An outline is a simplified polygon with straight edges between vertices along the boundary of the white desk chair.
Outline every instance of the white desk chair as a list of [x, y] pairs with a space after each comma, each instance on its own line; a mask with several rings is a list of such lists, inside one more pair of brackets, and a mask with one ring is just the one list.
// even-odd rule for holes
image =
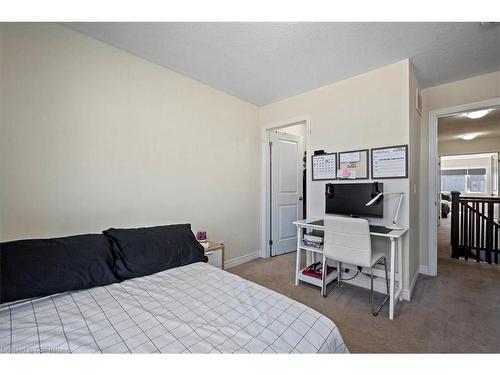
[[[337, 271], [338, 271], [337, 282], [334, 288], [340, 284], [342, 280], [342, 263], [346, 263], [358, 266], [366, 267], [370, 267], [371, 291], [370, 297], [373, 315], [376, 317], [389, 298], [389, 284], [386, 260], [385, 255], [382, 251], [372, 251], [369, 224], [366, 219], [354, 218], [338, 216], [325, 216], [324, 221], [323, 268], [322, 275], [326, 275], [327, 269], [327, 259], [337, 260], [338, 264]], [[387, 295], [382, 304], [376, 310], [374, 304], [373, 275], [373, 269], [382, 259], [385, 271]], [[327, 297], [326, 288], [326, 277], [322, 277], [323, 281], [322, 288], [322, 293], [323, 297]]]

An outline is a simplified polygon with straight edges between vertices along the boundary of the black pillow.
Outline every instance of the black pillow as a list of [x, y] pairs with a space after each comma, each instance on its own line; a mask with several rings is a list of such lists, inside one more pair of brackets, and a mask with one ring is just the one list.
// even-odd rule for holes
[[119, 281], [114, 272], [114, 261], [110, 240], [102, 234], [88, 234], [61, 238], [20, 240], [0, 244], [0, 303], [35, 297], [45, 296], [66, 291], [95, 287], [114, 283]]
[[148, 275], [172, 268], [187, 265], [196, 262], [207, 262], [208, 258], [204, 256], [204, 250], [192, 233], [190, 224], [178, 224], [174, 225], [144, 228], [122, 229], [109, 229], [103, 232], [113, 240], [113, 248], [116, 260], [116, 273], [121, 279], [126, 279]]

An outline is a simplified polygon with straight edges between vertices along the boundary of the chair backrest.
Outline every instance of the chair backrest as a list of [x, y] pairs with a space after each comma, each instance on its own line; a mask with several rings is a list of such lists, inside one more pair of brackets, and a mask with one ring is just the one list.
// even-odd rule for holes
[[370, 267], [372, 254], [371, 242], [369, 224], [366, 219], [327, 215], [324, 219], [324, 251], [327, 257], [338, 261], [366, 267]]

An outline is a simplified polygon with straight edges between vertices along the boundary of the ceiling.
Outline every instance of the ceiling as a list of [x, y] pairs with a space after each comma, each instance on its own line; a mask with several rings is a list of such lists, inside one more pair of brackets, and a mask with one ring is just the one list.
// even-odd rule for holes
[[419, 83], [423, 88], [494, 71], [500, 70], [500, 25], [493, 23], [319, 23], [65, 23], [64, 25], [230, 94], [257, 105], [264, 105], [408, 58], [412, 61]]
[[479, 119], [470, 119], [463, 114], [461, 114], [440, 118], [438, 124], [438, 138], [439, 142], [445, 142], [459, 139], [459, 136], [468, 133], [477, 133], [476, 139], [495, 137], [500, 137], [500, 108], [493, 108], [487, 115]]

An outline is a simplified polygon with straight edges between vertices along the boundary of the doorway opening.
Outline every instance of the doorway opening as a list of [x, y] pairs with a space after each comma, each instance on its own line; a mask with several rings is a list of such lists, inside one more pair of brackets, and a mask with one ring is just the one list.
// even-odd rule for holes
[[307, 214], [308, 166], [307, 148], [308, 140], [308, 131], [307, 120], [288, 123], [279, 126], [266, 129], [265, 139], [267, 143], [266, 156], [266, 214], [265, 218], [266, 226], [266, 256], [275, 256], [297, 251], [297, 231], [293, 222], [306, 218]]
[[[486, 236], [488, 231], [492, 230], [492, 245], [497, 233], [493, 233], [495, 222], [498, 223], [498, 204], [493, 204], [495, 199], [499, 200], [498, 189], [499, 180], [498, 167], [499, 151], [487, 153], [455, 155], [440, 155], [440, 210], [438, 236], [438, 258], [445, 258], [450, 257], [469, 260], [486, 261]], [[454, 220], [458, 220], [459, 233], [462, 226], [470, 232], [471, 238], [466, 240], [470, 249], [458, 248], [453, 249], [452, 224]], [[492, 205], [493, 222], [491, 228], [487, 228], [488, 213], [487, 208], [490, 201]], [[469, 210], [468, 220], [473, 222], [461, 222], [466, 200], [472, 200], [467, 203]], [[462, 148], [462, 150], [470, 150], [474, 147], [486, 147], [479, 144], [483, 141], [478, 139], [476, 144], [472, 143], [468, 146]], [[498, 134], [500, 131], [500, 117], [494, 130]], [[458, 212], [451, 212], [456, 209], [457, 204], [453, 204], [453, 198], [458, 201]], [[493, 246], [489, 251], [495, 251], [497, 246]], [[495, 142], [500, 143], [500, 138], [492, 137], [499, 139]], [[456, 245], [460, 245], [460, 238]]]
[[436, 275], [438, 263], [453, 258], [467, 260], [494, 262], [499, 250], [496, 241], [500, 227], [498, 220], [498, 212], [500, 204], [499, 186], [500, 182], [499, 172], [500, 132], [500, 99], [493, 100], [430, 112], [429, 185], [429, 274]]

